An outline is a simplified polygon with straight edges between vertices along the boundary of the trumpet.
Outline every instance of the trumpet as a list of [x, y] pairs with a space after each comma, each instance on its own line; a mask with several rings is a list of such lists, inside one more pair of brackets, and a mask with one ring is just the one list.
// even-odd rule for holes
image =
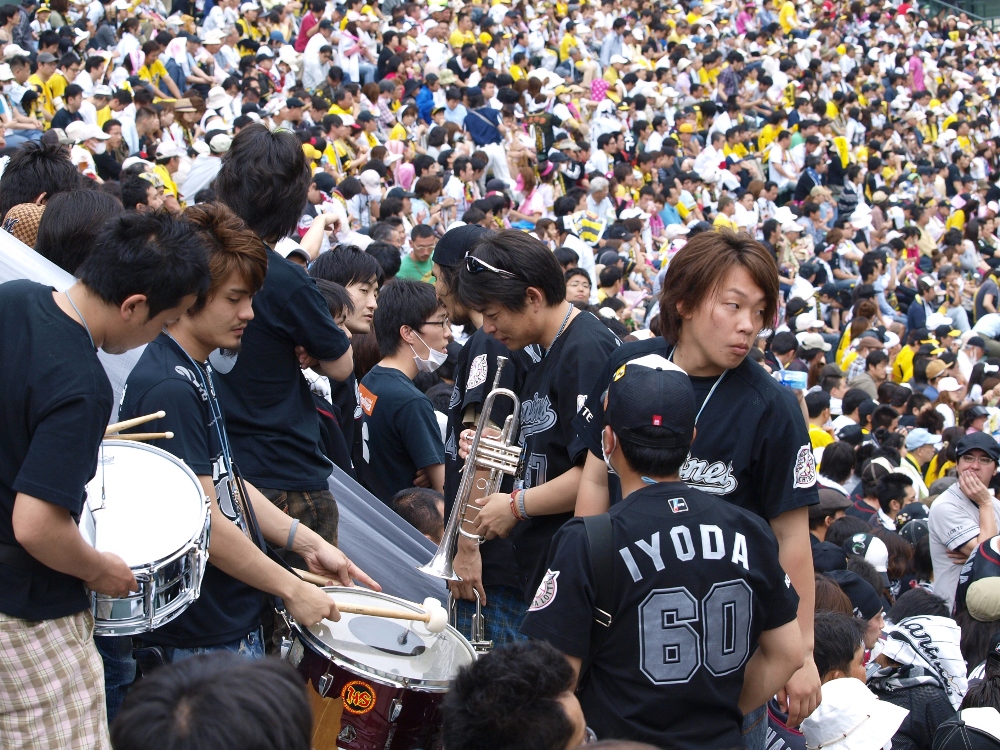
[[[454, 572], [453, 560], [456, 553], [459, 534], [480, 544], [486, 539], [462, 527], [473, 522], [465, 518], [472, 500], [491, 495], [498, 491], [505, 475], [516, 475], [520, 467], [521, 449], [517, 442], [519, 426], [520, 402], [514, 391], [499, 387], [501, 372], [509, 360], [502, 356], [497, 358], [497, 368], [493, 385], [483, 404], [482, 411], [464, 468], [456, 497], [439, 545], [430, 562], [417, 568], [423, 573], [450, 581], [461, 581], [460, 577]], [[494, 402], [499, 397], [509, 398], [513, 406], [512, 414], [507, 417], [499, 437], [484, 436]], [[473, 620], [472, 646], [480, 653], [489, 652], [493, 643], [485, 640], [484, 623], [479, 596], [476, 591], [476, 613]], [[481, 477], [476, 480], [477, 469], [489, 469], [488, 478]]]

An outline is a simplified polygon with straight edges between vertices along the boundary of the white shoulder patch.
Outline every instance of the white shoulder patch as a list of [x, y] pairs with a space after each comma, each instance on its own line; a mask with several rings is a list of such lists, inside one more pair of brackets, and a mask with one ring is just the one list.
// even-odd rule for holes
[[485, 383], [488, 371], [487, 354], [483, 353], [474, 358], [471, 364], [469, 372], [468, 380], [466, 384], [466, 391], [471, 390]]
[[793, 472], [793, 487], [797, 489], [813, 487], [816, 482], [816, 465], [815, 458], [810, 445], [806, 444], [801, 447], [798, 452]]
[[557, 596], [557, 579], [560, 573], [559, 571], [554, 571], [550, 569], [546, 573], [542, 580], [531, 604], [527, 611], [530, 612], [542, 610], [551, 604]]

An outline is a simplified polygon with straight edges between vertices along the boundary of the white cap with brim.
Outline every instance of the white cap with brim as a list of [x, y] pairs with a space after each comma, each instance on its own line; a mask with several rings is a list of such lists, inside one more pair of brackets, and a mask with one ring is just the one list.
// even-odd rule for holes
[[846, 677], [829, 681], [822, 686], [822, 703], [800, 726], [805, 737], [807, 750], [875, 750], [884, 746], [889, 742], [910, 711], [885, 701], [880, 701], [861, 680]]
[[288, 258], [294, 254], [298, 254], [308, 262], [310, 259], [308, 254], [301, 245], [290, 237], [286, 237], [278, 241], [274, 246], [274, 250], [284, 258]]

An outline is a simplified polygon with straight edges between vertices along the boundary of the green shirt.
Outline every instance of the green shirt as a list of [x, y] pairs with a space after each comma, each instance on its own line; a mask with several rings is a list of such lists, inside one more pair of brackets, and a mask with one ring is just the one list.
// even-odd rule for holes
[[400, 270], [397, 274], [397, 278], [416, 280], [434, 284], [435, 280], [433, 273], [433, 259], [429, 258], [424, 263], [419, 263], [413, 260], [411, 254], [407, 254], [401, 258]]

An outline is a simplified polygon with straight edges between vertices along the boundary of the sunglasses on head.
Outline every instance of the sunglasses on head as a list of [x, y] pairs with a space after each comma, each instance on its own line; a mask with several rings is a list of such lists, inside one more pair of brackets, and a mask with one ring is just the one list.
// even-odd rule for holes
[[465, 262], [466, 270], [470, 273], [475, 274], [487, 272], [496, 274], [502, 278], [511, 279], [518, 279], [519, 275], [507, 270], [498, 268], [480, 259], [470, 255], [466, 257]]

